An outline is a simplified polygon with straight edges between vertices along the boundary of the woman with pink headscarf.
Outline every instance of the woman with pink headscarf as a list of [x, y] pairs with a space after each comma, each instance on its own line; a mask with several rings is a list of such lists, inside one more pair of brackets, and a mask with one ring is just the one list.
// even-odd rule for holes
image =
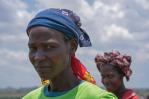
[[124, 84], [123, 78], [126, 77], [126, 80], [129, 81], [129, 79], [132, 73], [132, 70], [130, 68], [131, 61], [131, 57], [127, 55], [124, 55], [117, 51], [113, 51], [111, 52], [105, 52], [104, 55], [100, 55], [98, 54], [95, 58], [95, 62], [99, 71], [100, 71], [101, 75], [102, 82], [104, 86], [105, 86], [108, 91], [113, 93], [120, 99], [139, 99], [139, 98], [135, 92], [131, 89], [126, 88]]

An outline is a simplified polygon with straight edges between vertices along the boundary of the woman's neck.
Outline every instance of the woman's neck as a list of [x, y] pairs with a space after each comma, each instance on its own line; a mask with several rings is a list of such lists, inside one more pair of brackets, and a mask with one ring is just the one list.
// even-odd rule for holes
[[126, 89], [124, 83], [122, 83], [122, 85], [113, 93], [119, 98], [117, 99], [122, 99], [124, 93]]
[[51, 87], [52, 90], [50, 91], [67, 91], [73, 88], [79, 84], [80, 82], [81, 81], [77, 78], [76, 77], [73, 73], [72, 69], [70, 68], [72, 67], [68, 68], [58, 75], [58, 76], [51, 80], [51, 83], [49, 89]]

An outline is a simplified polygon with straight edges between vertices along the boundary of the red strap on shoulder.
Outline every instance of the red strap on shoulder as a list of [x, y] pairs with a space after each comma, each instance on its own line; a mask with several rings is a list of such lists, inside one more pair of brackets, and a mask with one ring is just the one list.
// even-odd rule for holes
[[88, 81], [95, 84], [96, 82], [94, 79], [90, 74], [85, 67], [79, 60], [79, 59], [76, 58], [75, 55], [76, 54], [72, 55], [71, 56], [71, 63], [72, 69], [74, 73], [77, 77], [79, 79]]
[[136, 93], [132, 90], [131, 89], [127, 89], [124, 94], [122, 98], [123, 99], [139, 99], [139, 98]]

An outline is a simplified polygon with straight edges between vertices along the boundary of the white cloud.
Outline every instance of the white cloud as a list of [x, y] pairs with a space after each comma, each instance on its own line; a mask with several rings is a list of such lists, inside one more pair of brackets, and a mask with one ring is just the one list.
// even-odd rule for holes
[[27, 11], [27, 7], [26, 3], [23, 2], [19, 0], [12, 0], [14, 1], [10, 0], [5, 1], [7, 0], [1, 0], [0, 3], [1, 7], [0, 11], [1, 9], [1, 13], [4, 13], [1, 15], [6, 16], [3, 18], [7, 18], [8, 21], [10, 17], [11, 20], [12, 18], [14, 19], [10, 21], [14, 22], [15, 21], [19, 21], [17, 20], [23, 17], [25, 19], [29, 17], [29, 13]]
[[148, 43], [146, 44], [145, 45], [145, 49], [148, 49], [149, 52], [149, 43]]
[[[37, 0], [37, 6], [42, 9], [47, 8], [65, 8], [72, 9], [76, 8], [76, 9], [80, 8], [80, 5], [82, 0], [76, 0], [72, 2], [73, 1], [67, 0], [44, 0], [40, 1], [42, 0]], [[77, 4], [77, 8], [76, 6]]]
[[112, 5], [108, 5], [100, 1], [96, 0], [94, 3], [93, 7], [96, 12], [95, 13], [99, 11], [100, 9], [103, 13], [103, 14], [107, 15], [111, 15], [111, 17], [122, 18], [124, 17], [124, 14], [121, 10], [119, 3], [116, 3]]
[[27, 57], [27, 53], [22, 51], [18, 51], [16, 52], [9, 49], [3, 48], [4, 49], [0, 49], [0, 56], [4, 56], [0, 58], [0, 60], [8, 61], [12, 62], [11, 61], [21, 62], [26, 61]]
[[105, 41], [109, 41], [114, 38], [118, 39], [122, 38], [127, 39], [133, 39], [133, 35], [131, 33], [130, 34], [128, 30], [122, 27], [118, 26], [114, 24], [110, 25], [112, 26], [106, 27], [105, 26], [105, 31], [102, 36], [102, 40]]
[[22, 31], [25, 31], [25, 28], [27, 24], [29, 18], [30, 20], [32, 13], [29, 13], [28, 10], [28, 5], [24, 2], [20, 0], [0, 0], [0, 10], [2, 14], [0, 14], [0, 21], [1, 19], [0, 28], [0, 32], [4, 33], [7, 34], [5, 33], [9, 33], [13, 34], [11, 33], [17, 34], [21, 32], [22, 34]]
[[26, 26], [27, 23], [30, 18], [31, 20], [32, 13], [30, 13], [25, 10], [18, 10], [16, 13], [16, 14], [18, 18], [17, 17], [17, 22], [18, 26], [22, 26], [22, 27]]
[[149, 10], [149, 0], [136, 0], [136, 2], [144, 8], [144, 9]]
[[[80, 15], [80, 17], [85, 18], [83, 20], [88, 20], [88, 19], [91, 20], [94, 17], [95, 14], [95, 12], [92, 6], [87, 3], [85, 0], [81, 0], [81, 2], [80, 2], [80, 8], [78, 9], [79, 12], [78, 13]], [[77, 13], [77, 10], [76, 13]], [[77, 6], [77, 5], [76, 5]], [[79, 10], [80, 9], [80, 10]]]
[[146, 63], [149, 59], [149, 52], [148, 48], [149, 50], [149, 45], [145, 45], [144, 48], [142, 44], [143, 49], [139, 48], [141, 49], [137, 49], [137, 52], [135, 54], [136, 58], [135, 56], [136, 60], [138, 60], [139, 62], [143, 62], [141, 61], [145, 62], [146, 60]]
[[100, 52], [95, 49], [91, 48], [79, 48], [77, 52], [78, 55], [83, 56], [93, 57], [98, 53]]
[[13, 34], [15, 35], [9, 34], [1, 35], [0, 38], [0, 42], [7, 43], [20, 43], [21, 41], [21, 43], [27, 40], [27, 36], [24, 32], [24, 35], [23, 33], [21, 34], [17, 34], [19, 35]]

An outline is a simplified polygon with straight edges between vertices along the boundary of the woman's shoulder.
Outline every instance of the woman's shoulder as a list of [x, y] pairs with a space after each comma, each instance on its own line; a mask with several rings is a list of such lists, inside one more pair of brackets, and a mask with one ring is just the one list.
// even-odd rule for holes
[[85, 95], [89, 96], [93, 97], [91, 96], [97, 97], [97, 99], [101, 98], [110, 99], [117, 99], [117, 97], [111, 93], [106, 91], [107, 90], [105, 90], [101, 88], [96, 85], [86, 81], [79, 86], [79, 91], [82, 93], [87, 94]]
[[42, 87], [39, 87], [31, 91], [25, 95], [22, 99], [32, 99], [34, 98], [30, 98], [34, 96], [34, 97], [40, 94], [42, 94], [44, 87], [45, 86], [40, 86]]
[[139, 97], [134, 90], [130, 89], [126, 89], [126, 90], [123, 95], [122, 99], [139, 99]]

